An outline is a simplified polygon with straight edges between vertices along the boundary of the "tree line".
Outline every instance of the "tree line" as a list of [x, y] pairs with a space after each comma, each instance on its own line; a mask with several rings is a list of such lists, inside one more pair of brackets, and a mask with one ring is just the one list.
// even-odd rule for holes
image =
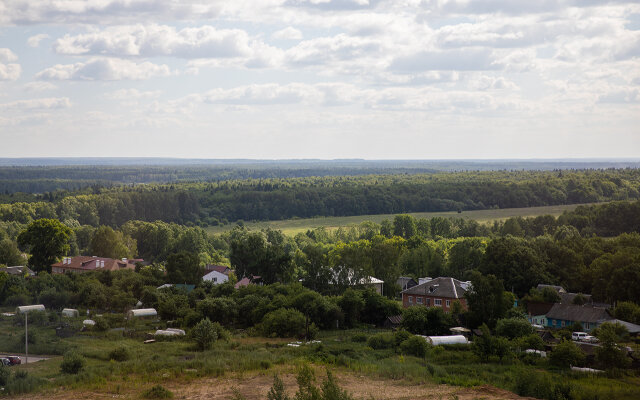
[[536, 171], [444, 172], [428, 174], [398, 175], [333, 176], [280, 179], [253, 179], [108, 187], [95, 186], [80, 193], [70, 192], [51, 192], [38, 195], [22, 195], [13, 200], [4, 196], [0, 205], [0, 221], [27, 223], [40, 218], [56, 218], [69, 224], [118, 227], [130, 220], [161, 221], [205, 226], [241, 220], [277, 220], [297, 217], [334, 216], [440, 211], [456, 211], [498, 208], [512, 208], [598, 202], [616, 200], [634, 200], [640, 197], [640, 169], [613, 170], [554, 171]]

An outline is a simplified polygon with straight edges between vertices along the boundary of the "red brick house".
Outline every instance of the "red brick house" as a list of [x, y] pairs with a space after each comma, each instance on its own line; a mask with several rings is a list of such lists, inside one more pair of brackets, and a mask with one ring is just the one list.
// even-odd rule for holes
[[124, 269], [130, 269], [134, 270], [137, 262], [141, 262], [144, 260], [138, 259], [129, 259], [123, 258], [122, 260], [109, 258], [88, 256], [78, 256], [74, 257], [64, 257], [62, 261], [51, 265], [52, 269], [52, 274], [62, 274], [66, 272], [84, 272], [98, 270], [107, 270], [112, 271]]
[[470, 282], [465, 282], [449, 277], [439, 277], [410, 288], [401, 292], [402, 296], [403, 307], [406, 308], [412, 306], [441, 307], [445, 312], [449, 312], [453, 305], [454, 301], [459, 301], [464, 309], [467, 309], [466, 299], [464, 297], [465, 292], [470, 288]]

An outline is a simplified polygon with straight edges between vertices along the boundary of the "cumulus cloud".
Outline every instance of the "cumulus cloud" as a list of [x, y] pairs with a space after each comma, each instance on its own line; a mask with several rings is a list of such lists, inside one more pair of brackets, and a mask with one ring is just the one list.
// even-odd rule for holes
[[219, 14], [221, 7], [217, 1], [193, 0], [37, 0], [0, 0], [0, 24], [7, 25], [58, 24], [90, 23], [105, 24], [123, 23], [144, 20], [156, 21], [163, 20], [183, 20], [210, 19], [215, 17]]
[[58, 54], [73, 55], [97, 55], [121, 57], [126, 56], [141, 56], [145, 57], [160, 56], [171, 56], [183, 58], [217, 58], [244, 57], [252, 54], [252, 42], [247, 33], [239, 29], [220, 29], [207, 25], [195, 28], [186, 28], [179, 30], [173, 27], [164, 25], [135, 25], [113, 27], [100, 31], [77, 35], [66, 35], [54, 42], [53, 47]]
[[146, 99], [157, 98], [162, 92], [158, 90], [150, 91], [141, 91], [137, 89], [134, 88], [130, 89], [122, 89], [106, 94], [105, 97], [116, 100]]
[[18, 57], [11, 50], [7, 48], [0, 48], [0, 81], [7, 80], [16, 80], [20, 77], [21, 73], [21, 66], [16, 63], [11, 63], [17, 61]]
[[49, 110], [62, 109], [71, 107], [71, 103], [68, 97], [64, 97], [60, 98], [43, 98], [23, 100], [0, 104], [0, 111], [20, 111], [43, 110]]
[[18, 60], [18, 57], [10, 49], [6, 48], [0, 48], [0, 62], [13, 62]]
[[28, 38], [27, 41], [28, 46], [33, 47], [35, 48], [39, 46], [41, 41], [50, 37], [48, 34], [38, 34]]
[[28, 92], [38, 92], [42, 91], [53, 90], [57, 88], [57, 86], [49, 82], [43, 81], [33, 81], [35, 82], [30, 82], [24, 85], [24, 89]]
[[138, 80], [168, 76], [172, 73], [167, 65], [160, 65], [149, 62], [136, 63], [128, 60], [104, 58], [95, 58], [85, 62], [81, 62], [73, 64], [59, 64], [44, 70], [36, 74], [36, 78], [44, 80], [74, 80], [97, 81], [124, 80]]
[[290, 26], [283, 29], [277, 31], [272, 34], [271, 37], [275, 39], [299, 40], [303, 38], [302, 32], [299, 30]]

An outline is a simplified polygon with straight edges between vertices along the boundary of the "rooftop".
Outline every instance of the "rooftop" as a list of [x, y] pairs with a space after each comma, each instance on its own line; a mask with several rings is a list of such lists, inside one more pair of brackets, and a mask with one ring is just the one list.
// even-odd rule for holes
[[470, 287], [470, 282], [465, 282], [449, 277], [439, 277], [410, 288], [403, 291], [402, 294], [437, 296], [456, 299], [463, 298], [465, 293]]

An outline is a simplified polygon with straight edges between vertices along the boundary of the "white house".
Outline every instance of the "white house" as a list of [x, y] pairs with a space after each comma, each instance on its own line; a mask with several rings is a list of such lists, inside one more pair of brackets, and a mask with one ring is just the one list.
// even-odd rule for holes
[[208, 281], [213, 283], [214, 284], [221, 284], [226, 282], [230, 279], [227, 275], [220, 272], [216, 270], [212, 270], [202, 277], [203, 281]]

